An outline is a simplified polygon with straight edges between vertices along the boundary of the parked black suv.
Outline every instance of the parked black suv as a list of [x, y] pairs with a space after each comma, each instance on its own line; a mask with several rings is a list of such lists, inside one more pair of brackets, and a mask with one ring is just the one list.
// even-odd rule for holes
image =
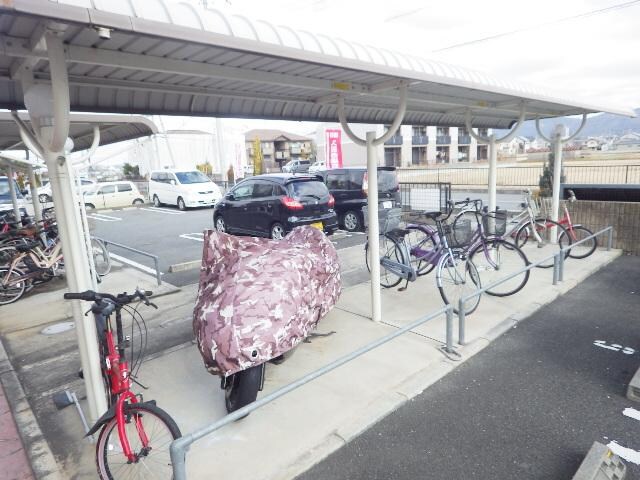
[[271, 237], [275, 239], [281, 239], [296, 226], [311, 224], [323, 230], [328, 234], [332, 234], [338, 227], [336, 214], [334, 210], [334, 199], [319, 176], [279, 173], [254, 176], [237, 183], [215, 206], [213, 215], [214, 227], [219, 231]]
[[[366, 167], [352, 167], [348, 168], [333, 169], [317, 172], [324, 180], [330, 192], [335, 199], [335, 208], [340, 224], [348, 231], [362, 230], [364, 225], [363, 208], [367, 203], [367, 193], [368, 187]], [[378, 167], [378, 184], [379, 208], [383, 209], [401, 206], [400, 192], [395, 167]]]

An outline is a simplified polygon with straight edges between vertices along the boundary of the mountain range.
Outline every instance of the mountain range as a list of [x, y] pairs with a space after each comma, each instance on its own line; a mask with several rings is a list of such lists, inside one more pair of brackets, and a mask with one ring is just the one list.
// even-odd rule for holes
[[[631, 118], [605, 113], [594, 115], [589, 117], [580, 137], [587, 137], [621, 135], [632, 132], [640, 132], [640, 108], [636, 108], [635, 112], [637, 116], [635, 118]], [[563, 123], [568, 127], [570, 132], [574, 132], [579, 126], [581, 122], [581, 118], [571, 117], [560, 117], [546, 120], [541, 120], [542, 131], [548, 136], [557, 123]], [[538, 136], [535, 125], [535, 121], [526, 121], [518, 132], [519, 136], [531, 137], [534, 138]], [[498, 132], [506, 133], [505, 129]]]

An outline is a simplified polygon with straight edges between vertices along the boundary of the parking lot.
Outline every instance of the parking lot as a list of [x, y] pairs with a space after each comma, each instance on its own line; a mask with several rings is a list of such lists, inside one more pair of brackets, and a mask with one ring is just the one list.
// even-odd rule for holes
[[[121, 210], [97, 210], [87, 212], [92, 234], [101, 238], [126, 245], [158, 256], [163, 280], [177, 286], [182, 286], [197, 283], [199, 270], [196, 268], [170, 273], [169, 266], [201, 259], [204, 230], [212, 228], [212, 209], [206, 208], [183, 211], [170, 207], [156, 208], [152, 206], [144, 206], [139, 208], [129, 208]], [[110, 245], [110, 250], [114, 259], [155, 275], [153, 261], [149, 258]], [[365, 243], [366, 236], [362, 233], [349, 233], [340, 230], [331, 237], [337, 249], [342, 249]], [[364, 267], [364, 256], [360, 249], [355, 249], [353, 255], [359, 255]]]

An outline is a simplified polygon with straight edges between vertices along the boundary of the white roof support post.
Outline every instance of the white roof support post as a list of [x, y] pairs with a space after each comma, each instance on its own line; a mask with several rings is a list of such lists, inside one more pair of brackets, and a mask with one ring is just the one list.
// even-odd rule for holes
[[27, 169], [30, 187], [30, 192], [33, 206], [34, 210], [34, 216], [37, 223], [42, 222], [42, 211], [41, 206], [39, 201], [38, 190], [34, 169], [31, 165]]
[[501, 138], [496, 138], [494, 133], [487, 137], [483, 136], [473, 131], [471, 119], [471, 109], [466, 109], [465, 123], [468, 133], [479, 142], [488, 143], [489, 153], [488, 187], [489, 203], [489, 211], [495, 211], [497, 207], [497, 144], [510, 141], [515, 135], [525, 119], [526, 115], [526, 102], [520, 102], [519, 117], [515, 126], [513, 126], [510, 132]]
[[[51, 88], [38, 84], [29, 85], [30, 81], [25, 82], [25, 103], [28, 109], [34, 132], [30, 132], [22, 122], [16, 121], [21, 129], [21, 136], [29, 141], [28, 145], [38, 155], [43, 157], [48, 169], [56, 213], [60, 239], [64, 253], [67, 283], [70, 290], [83, 291], [93, 288], [89, 266], [88, 253], [83, 240], [82, 229], [78, 209], [78, 202], [72, 180], [72, 171], [63, 150], [69, 134], [70, 122], [69, 112], [70, 108], [69, 87], [64, 48], [59, 32], [47, 30], [45, 37], [51, 77]], [[81, 364], [83, 369], [90, 419], [95, 422], [107, 408], [97, 348], [97, 338], [95, 324], [84, 317], [83, 308], [79, 301], [72, 301], [72, 309], [76, 327]]]
[[18, 205], [17, 198], [17, 194], [15, 181], [14, 176], [14, 170], [11, 166], [7, 168], [7, 173], [9, 189], [11, 200], [15, 218], [16, 221], [20, 222], [21, 217], [21, 213]]
[[[559, 217], [559, 212], [560, 190], [562, 170], [562, 145], [568, 142], [580, 134], [586, 123], [588, 114], [584, 113], [579, 128], [571, 135], [563, 138], [562, 133], [562, 124], [556, 125], [556, 131], [552, 139], [545, 136], [541, 129], [539, 118], [536, 118], [536, 129], [541, 138], [553, 145], [554, 157], [553, 182], [552, 189], [552, 203], [551, 220], [557, 221]], [[552, 238], [555, 239], [557, 232], [552, 232]]]
[[[400, 101], [397, 113], [391, 126], [381, 137], [376, 138], [374, 130], [366, 133], [366, 140], [357, 137], [350, 128], [346, 119], [343, 95], [337, 97], [337, 111], [340, 123], [347, 136], [357, 145], [366, 146], [367, 152], [367, 169], [368, 189], [367, 193], [368, 217], [368, 244], [371, 255], [377, 255], [379, 251], [379, 239], [378, 190], [377, 169], [378, 165], [376, 147], [383, 143], [395, 133], [400, 126], [406, 112], [407, 96], [407, 84], [403, 82], [399, 84], [400, 96]], [[380, 262], [370, 261], [371, 275], [371, 317], [374, 322], [381, 322], [380, 264]]]

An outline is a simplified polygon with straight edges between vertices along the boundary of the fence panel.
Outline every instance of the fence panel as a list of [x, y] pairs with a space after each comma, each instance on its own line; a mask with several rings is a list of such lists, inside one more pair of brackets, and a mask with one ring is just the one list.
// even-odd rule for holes
[[451, 183], [438, 182], [403, 182], [399, 184], [403, 210], [424, 211], [428, 210], [433, 211], [443, 210], [447, 202], [451, 197]]

